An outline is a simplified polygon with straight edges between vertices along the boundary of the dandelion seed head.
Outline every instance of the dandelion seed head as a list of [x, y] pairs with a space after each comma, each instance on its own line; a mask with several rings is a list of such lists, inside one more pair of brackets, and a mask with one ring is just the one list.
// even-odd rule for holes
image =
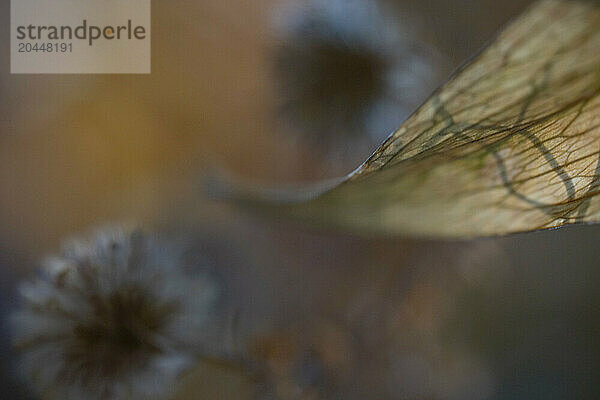
[[200, 339], [205, 325], [217, 298], [218, 289], [207, 276], [191, 275], [181, 263], [181, 258], [166, 245], [137, 231], [123, 228], [111, 228], [100, 231], [87, 240], [74, 239], [65, 246], [62, 256], [49, 258], [45, 261], [36, 280], [22, 285], [20, 289], [23, 305], [13, 316], [15, 346], [21, 354], [21, 364], [23, 371], [41, 395], [63, 399], [136, 399], [155, 398], [169, 392], [174, 379], [193, 363], [194, 356], [201, 346]]
[[312, 0], [301, 4], [292, 4], [283, 8], [275, 20], [280, 42], [275, 54], [275, 71], [282, 99], [281, 112], [297, 130], [307, 135], [311, 141], [331, 146], [343, 144], [344, 139], [366, 138], [378, 143], [402, 122], [424, 98], [436, 83], [436, 65], [441, 60], [435, 51], [419, 41], [415, 30], [375, 0]]

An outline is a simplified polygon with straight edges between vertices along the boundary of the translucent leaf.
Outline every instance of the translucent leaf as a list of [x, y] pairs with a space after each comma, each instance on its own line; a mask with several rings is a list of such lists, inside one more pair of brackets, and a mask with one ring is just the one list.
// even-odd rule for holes
[[463, 237], [500, 234], [550, 228], [572, 223], [597, 222], [600, 218], [600, 148], [600, 9], [595, 1], [543, 0], [536, 3], [510, 25], [479, 55], [464, 67], [407, 120], [363, 165], [341, 182], [321, 189], [274, 197], [261, 193], [251, 197], [247, 191], [229, 193], [246, 204], [261, 208], [274, 215], [292, 217], [321, 226], [342, 228], [357, 232], [372, 232], [408, 235]]

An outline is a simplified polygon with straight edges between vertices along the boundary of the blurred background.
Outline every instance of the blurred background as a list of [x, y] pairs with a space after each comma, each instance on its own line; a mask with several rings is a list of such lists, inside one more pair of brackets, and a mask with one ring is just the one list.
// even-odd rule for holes
[[[595, 375], [600, 363], [598, 227], [579, 227], [465, 242], [430, 241], [380, 237], [369, 238], [314, 231], [297, 226], [253, 218], [206, 199], [201, 183], [208, 170], [224, 170], [253, 182], [270, 184], [309, 182], [347, 174], [361, 162], [460, 65], [478, 51], [504, 25], [528, 5], [528, 0], [384, 0], [378, 1], [174, 0], [152, 3], [152, 73], [148, 75], [10, 75], [7, 56], [0, 62], [0, 310], [3, 322], [18, 302], [15, 287], [38, 268], [40, 258], [57, 252], [63, 238], [112, 221], [134, 221], [153, 229], [187, 237], [223, 279], [227, 306], [239, 316], [234, 332], [250, 354], [266, 363], [269, 372], [258, 385], [229, 372], [200, 365], [182, 378], [176, 398], [365, 399], [535, 399], [598, 398], [599, 388]], [[6, 398], [33, 399], [18, 376], [7, 325], [2, 323], [0, 378]], [[0, 51], [9, 53], [9, 0], [0, 1]]]

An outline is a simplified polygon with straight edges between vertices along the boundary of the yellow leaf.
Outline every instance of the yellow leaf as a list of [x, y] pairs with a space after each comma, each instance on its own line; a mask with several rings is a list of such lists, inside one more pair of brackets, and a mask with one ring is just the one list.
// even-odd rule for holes
[[319, 226], [343, 228], [357, 232], [428, 236], [466, 237], [545, 229], [572, 223], [597, 222], [600, 218], [600, 143], [600, 7], [593, 1], [543, 0], [536, 3], [504, 30], [484, 51], [465, 66], [408, 119], [364, 164], [342, 182], [331, 187], [278, 201], [264, 195], [251, 197], [246, 193], [237, 196], [248, 204], [265, 208], [269, 212], [310, 222]]

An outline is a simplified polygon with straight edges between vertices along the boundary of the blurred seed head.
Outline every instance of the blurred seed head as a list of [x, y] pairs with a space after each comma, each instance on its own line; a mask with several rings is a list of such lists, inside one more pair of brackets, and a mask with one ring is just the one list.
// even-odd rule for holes
[[438, 82], [438, 65], [443, 63], [437, 52], [420, 41], [417, 33], [408, 20], [403, 21], [393, 12], [374, 0], [311, 0], [307, 2], [286, 4], [276, 18], [280, 42], [275, 54], [275, 71], [280, 90], [282, 115], [311, 142], [329, 150], [333, 147], [343, 148], [348, 140], [371, 142], [377, 144], [392, 132], [425, 98]]
[[36, 281], [21, 285], [22, 308], [13, 315], [14, 345], [21, 354], [21, 364], [23, 371], [40, 394], [45, 397], [61, 399], [137, 399], [156, 398], [169, 392], [173, 380], [192, 363], [200, 347], [199, 339], [217, 297], [217, 287], [206, 277], [190, 276], [178, 256], [166, 244], [125, 227], [101, 230], [88, 240], [74, 240], [65, 246], [62, 256], [46, 259]]

